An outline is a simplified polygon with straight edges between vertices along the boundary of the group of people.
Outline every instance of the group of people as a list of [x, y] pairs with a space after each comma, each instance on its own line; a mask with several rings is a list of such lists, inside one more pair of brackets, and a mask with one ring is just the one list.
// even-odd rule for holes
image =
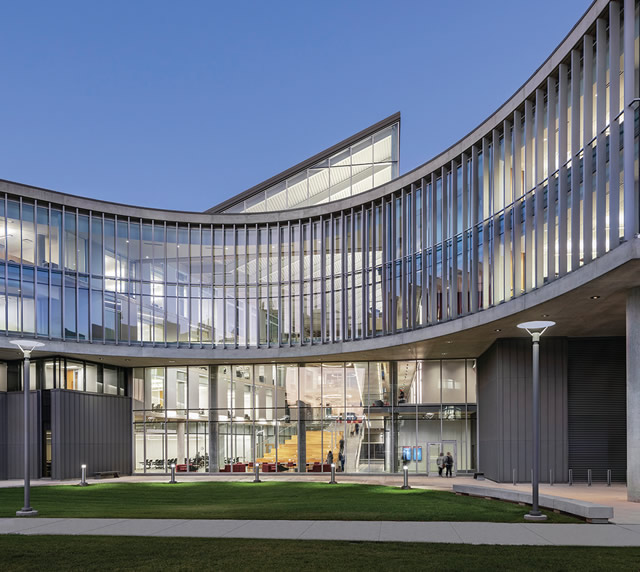
[[453, 455], [449, 452], [447, 452], [446, 455], [441, 451], [437, 459], [438, 472], [440, 477], [443, 477], [443, 470], [445, 473], [444, 477], [452, 477], [452, 470], [454, 462]]
[[[340, 465], [340, 470], [344, 473], [344, 467], [346, 459], [344, 451], [344, 439], [340, 439], [339, 443], [340, 447], [338, 458]], [[327, 464], [330, 464], [334, 463], [334, 456], [332, 451], [330, 450], [328, 453], [326, 461]]]

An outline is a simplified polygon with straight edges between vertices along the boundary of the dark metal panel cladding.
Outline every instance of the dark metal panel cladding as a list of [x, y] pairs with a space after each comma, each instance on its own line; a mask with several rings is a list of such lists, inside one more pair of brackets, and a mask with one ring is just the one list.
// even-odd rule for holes
[[[531, 478], [532, 444], [532, 346], [530, 338], [500, 339], [478, 359], [478, 403], [479, 413], [478, 430], [480, 438], [480, 468], [488, 478], [501, 482], [512, 481], [514, 468], [518, 482], [528, 482]], [[543, 338], [541, 342], [540, 364], [541, 384], [541, 421], [540, 478], [542, 482], [548, 482], [552, 470], [554, 481], [567, 480], [567, 441], [568, 437], [567, 400], [567, 341], [560, 338]]]
[[86, 393], [63, 390], [51, 390], [52, 440], [54, 444], [53, 477], [58, 479], [79, 478], [82, 464], [86, 464], [89, 475], [102, 471], [117, 471], [122, 474], [131, 474], [131, 450], [132, 446], [131, 429], [131, 400], [127, 397]]
[[626, 482], [626, 354], [625, 339], [621, 338], [577, 338], [569, 340], [569, 372], [568, 395], [569, 427], [569, 467], [573, 469], [574, 480], [586, 481], [588, 468], [592, 469], [593, 481], [606, 481], [608, 469], [612, 469], [612, 481]]
[[7, 393], [0, 393], [0, 479], [8, 479], [7, 472]]
[[[23, 392], [8, 392], [6, 396], [6, 455], [7, 479], [16, 479], [23, 478], [24, 456], [24, 435]], [[31, 478], [37, 478], [41, 477], [41, 436], [40, 391], [30, 391], [30, 460]]]
[[493, 480], [499, 480], [500, 450], [497, 446], [498, 435], [502, 432], [498, 425], [499, 417], [495, 414], [499, 392], [498, 386], [500, 377], [498, 373], [499, 360], [497, 354], [497, 348], [495, 344], [478, 359], [477, 397], [478, 405], [479, 462], [479, 470], [484, 472], [487, 477]]

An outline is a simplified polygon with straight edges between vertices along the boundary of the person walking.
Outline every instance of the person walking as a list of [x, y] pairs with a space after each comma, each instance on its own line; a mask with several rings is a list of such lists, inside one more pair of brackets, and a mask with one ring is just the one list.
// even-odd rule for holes
[[452, 470], [454, 462], [453, 456], [452, 456], [450, 452], [447, 452], [445, 459], [446, 475], [446, 477], [452, 477]]
[[445, 467], [445, 457], [442, 451], [440, 451], [438, 458], [437, 456], [437, 461], [438, 473], [440, 477], [443, 477], [443, 471]]

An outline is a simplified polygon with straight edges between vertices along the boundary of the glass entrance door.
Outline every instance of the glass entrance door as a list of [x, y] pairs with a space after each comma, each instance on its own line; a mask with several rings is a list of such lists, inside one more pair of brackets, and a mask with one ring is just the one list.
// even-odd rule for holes
[[440, 442], [431, 442], [427, 443], [427, 476], [438, 476], [438, 471], [437, 460], [441, 451], [445, 454], [450, 453], [454, 459], [452, 471], [453, 476], [456, 476], [457, 470], [457, 441], [453, 440], [444, 440]]

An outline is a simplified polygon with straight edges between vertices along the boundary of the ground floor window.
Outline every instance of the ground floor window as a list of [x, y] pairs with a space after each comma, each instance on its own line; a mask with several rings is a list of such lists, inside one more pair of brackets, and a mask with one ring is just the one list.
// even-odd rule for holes
[[329, 472], [333, 463], [337, 470], [352, 473], [395, 473], [407, 465], [411, 472], [437, 474], [439, 452], [452, 455], [454, 472], [472, 472], [476, 466], [476, 447], [475, 360], [428, 360], [427, 361], [297, 364], [264, 364], [135, 368], [133, 378], [135, 470], [142, 473], [167, 472], [174, 463], [178, 472], [252, 472], [256, 462], [263, 472]]

